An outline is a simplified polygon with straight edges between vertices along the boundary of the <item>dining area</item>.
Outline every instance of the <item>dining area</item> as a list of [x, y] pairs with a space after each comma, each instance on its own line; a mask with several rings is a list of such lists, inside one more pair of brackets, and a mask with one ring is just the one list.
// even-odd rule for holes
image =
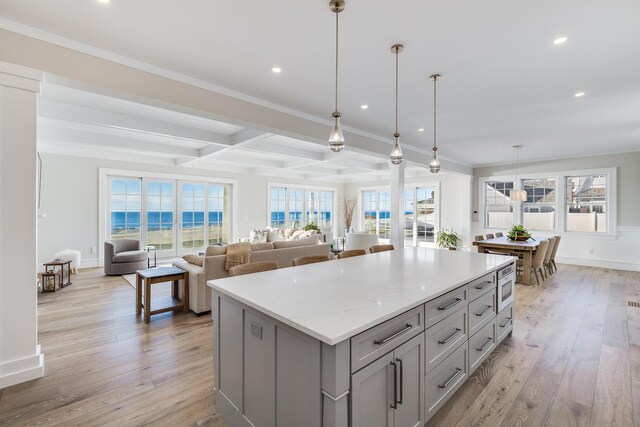
[[512, 230], [506, 235], [500, 232], [474, 236], [473, 246], [477, 247], [478, 253], [485, 253], [518, 256], [517, 265], [516, 280], [520, 283], [526, 285], [533, 285], [533, 276], [537, 285], [547, 280], [550, 275], [557, 271], [557, 266], [555, 258], [561, 239], [559, 235], [543, 239], [535, 239], [525, 229]]

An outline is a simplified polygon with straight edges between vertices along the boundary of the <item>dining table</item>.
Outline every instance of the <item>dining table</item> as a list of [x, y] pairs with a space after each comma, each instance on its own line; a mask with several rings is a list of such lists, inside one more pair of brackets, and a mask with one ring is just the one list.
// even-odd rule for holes
[[523, 261], [523, 270], [521, 278], [521, 283], [527, 285], [531, 285], [531, 272], [533, 255], [538, 248], [539, 242], [532, 238], [525, 241], [513, 241], [504, 236], [480, 241], [474, 241], [473, 245], [477, 247], [479, 253], [503, 253], [521, 257]]

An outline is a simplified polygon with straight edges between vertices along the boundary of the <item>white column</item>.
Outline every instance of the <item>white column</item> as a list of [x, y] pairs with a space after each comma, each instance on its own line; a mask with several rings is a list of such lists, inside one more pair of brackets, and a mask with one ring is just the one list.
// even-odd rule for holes
[[43, 359], [37, 337], [37, 281], [36, 202], [36, 150], [37, 104], [43, 73], [9, 63], [0, 62], [0, 388], [37, 378], [43, 375]]
[[404, 248], [404, 237], [405, 217], [404, 213], [405, 195], [405, 163], [404, 161], [399, 165], [394, 165], [390, 162], [390, 205], [391, 212], [390, 225], [390, 242], [396, 248]]

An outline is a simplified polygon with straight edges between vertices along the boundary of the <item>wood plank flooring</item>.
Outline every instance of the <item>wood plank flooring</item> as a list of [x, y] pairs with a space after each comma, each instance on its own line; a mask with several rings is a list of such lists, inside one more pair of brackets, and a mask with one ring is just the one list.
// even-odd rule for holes
[[[105, 277], [100, 270], [85, 270], [73, 277], [74, 285], [54, 294], [42, 294], [39, 298], [39, 340], [45, 355], [45, 378], [0, 390], [0, 425], [87, 426], [227, 426], [217, 413], [214, 405], [211, 331], [211, 317], [168, 313], [154, 316], [149, 326], [135, 315], [134, 290], [120, 276]], [[640, 308], [628, 307], [627, 300], [640, 301], [640, 273], [562, 265], [559, 271], [541, 286], [517, 286], [516, 329], [426, 426], [640, 426]], [[154, 289], [154, 295], [169, 294], [169, 285], [158, 285], [163, 289]]]

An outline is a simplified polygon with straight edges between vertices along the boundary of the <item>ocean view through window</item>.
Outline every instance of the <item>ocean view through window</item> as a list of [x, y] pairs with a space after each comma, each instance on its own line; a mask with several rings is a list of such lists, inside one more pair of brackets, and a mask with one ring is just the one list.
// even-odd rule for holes
[[270, 186], [269, 197], [269, 225], [274, 228], [285, 227], [292, 227], [295, 223], [296, 227], [301, 227], [312, 222], [320, 226], [332, 226], [335, 196], [334, 190], [327, 190], [308, 188], [301, 188], [277, 186]]

